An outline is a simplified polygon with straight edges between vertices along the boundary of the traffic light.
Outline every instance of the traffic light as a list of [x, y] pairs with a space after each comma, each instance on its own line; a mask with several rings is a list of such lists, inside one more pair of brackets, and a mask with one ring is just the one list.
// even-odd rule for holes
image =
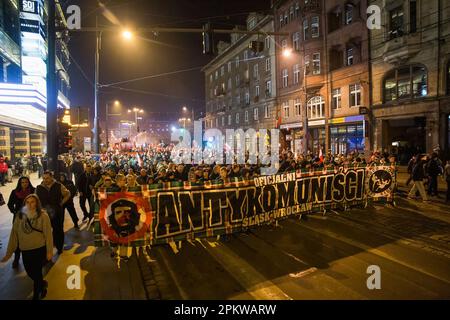
[[70, 125], [61, 121], [62, 120], [58, 120], [57, 133], [57, 153], [60, 154], [64, 154], [69, 152], [72, 148], [72, 137], [70, 131]]
[[212, 33], [212, 31], [210, 23], [207, 23], [203, 25], [202, 39], [203, 39], [202, 45], [203, 43], [203, 54], [207, 55], [208, 54], [214, 54], [213, 31]]

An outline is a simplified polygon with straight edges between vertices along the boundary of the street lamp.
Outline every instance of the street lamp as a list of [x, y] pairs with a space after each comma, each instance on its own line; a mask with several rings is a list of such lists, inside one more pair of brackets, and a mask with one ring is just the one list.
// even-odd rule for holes
[[135, 116], [135, 121], [137, 132], [138, 134], [140, 130], [139, 129], [138, 122], [139, 118], [138, 117], [138, 113], [143, 114], [145, 110], [137, 108], [136, 107], [132, 109], [128, 109], [128, 113], [130, 113], [134, 112]]
[[[102, 31], [97, 31], [96, 33], [96, 42], [95, 61], [95, 65], [94, 70], [95, 74], [94, 87], [94, 96], [95, 100], [94, 107], [94, 130], [93, 128], [94, 137], [93, 141], [94, 153], [99, 153], [100, 149], [100, 144], [99, 121], [99, 90], [100, 86], [99, 81], [99, 67], [102, 36]], [[133, 39], [133, 34], [128, 30], [124, 30], [122, 33], [123, 38], [129, 41]], [[98, 30], [98, 20], [96, 17], [96, 26], [97, 30]]]
[[[108, 117], [113, 116], [120, 116], [123, 114], [119, 113], [113, 114], [115, 113], [110, 114], [109, 112], [109, 108], [110, 102], [106, 103], [106, 120], [105, 124], [106, 136], [106, 147], [108, 150], [109, 146], [109, 137], [108, 122]], [[120, 101], [116, 100], [114, 100], [113, 105], [117, 107], [121, 106], [121, 105]]]

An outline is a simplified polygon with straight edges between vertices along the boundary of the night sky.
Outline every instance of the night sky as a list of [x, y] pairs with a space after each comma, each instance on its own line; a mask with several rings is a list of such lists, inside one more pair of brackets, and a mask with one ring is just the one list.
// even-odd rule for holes
[[[107, 84], [151, 75], [204, 66], [213, 58], [202, 54], [202, 41], [201, 34], [160, 33], [156, 38], [153, 34], [141, 34], [130, 43], [125, 42], [118, 35], [104, 33], [100, 58], [100, 84]], [[169, 27], [193, 27], [200, 28], [204, 22], [210, 21], [215, 28], [231, 28], [238, 23], [244, 25], [247, 15], [252, 11], [270, 13], [270, 0], [154, 0], [103, 0], [103, 4], [117, 17], [124, 26], [150, 27], [154, 26]], [[118, 85], [127, 89], [149, 92], [146, 94], [126, 91], [115, 88], [103, 88], [100, 95], [100, 114], [104, 115], [106, 101], [118, 99], [127, 107], [139, 106], [145, 109], [147, 117], [163, 120], [179, 119], [181, 106], [194, 107], [197, 115], [204, 110], [204, 76], [200, 69], [195, 71]], [[95, 33], [71, 33], [70, 50], [74, 60], [71, 65], [70, 70], [72, 88], [70, 96], [72, 106], [88, 106], [93, 114], [94, 97], [92, 84], [94, 76]], [[85, 0], [79, 1], [68, 0], [62, 1], [63, 5], [78, 4], [82, 11], [82, 27], [95, 26], [95, 16], [99, 15], [99, 24], [105, 26], [114, 26], [111, 22], [105, 19], [94, 0]], [[230, 39], [226, 35], [220, 38], [215, 36], [215, 41]], [[77, 65], [78, 63], [88, 80], [82, 74]]]

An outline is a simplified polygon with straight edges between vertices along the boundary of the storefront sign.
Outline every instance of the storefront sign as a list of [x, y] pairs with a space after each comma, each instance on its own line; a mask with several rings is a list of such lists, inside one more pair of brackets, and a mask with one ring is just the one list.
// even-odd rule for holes
[[378, 167], [352, 167], [331, 169], [327, 171], [305, 172], [295, 172], [284, 174], [258, 177], [253, 180], [216, 184], [194, 185], [187, 182], [136, 187], [116, 192], [110, 190], [98, 189], [100, 205], [96, 207], [95, 236], [95, 246], [109, 245], [140, 246], [153, 245], [240, 232], [248, 228], [269, 224], [279, 220], [313, 212], [365, 204], [369, 201], [386, 200], [392, 201], [395, 176], [393, 167], [382, 166]]
[[351, 116], [347, 117], [343, 117], [330, 119], [329, 122], [331, 124], [339, 124], [346, 123], [363, 121], [364, 120], [364, 116]]
[[313, 121], [308, 121], [308, 126], [320, 126], [325, 125], [325, 120], [317, 120]]
[[303, 124], [301, 123], [291, 123], [289, 124], [284, 124], [280, 126], [280, 129], [289, 129], [287, 130], [291, 129], [302, 128], [303, 126]]

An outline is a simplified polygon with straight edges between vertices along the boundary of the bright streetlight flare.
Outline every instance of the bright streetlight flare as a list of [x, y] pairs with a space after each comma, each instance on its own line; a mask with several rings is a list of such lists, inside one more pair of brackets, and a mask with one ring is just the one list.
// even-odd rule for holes
[[287, 58], [291, 56], [292, 52], [292, 49], [288, 48], [283, 49], [283, 53], [282, 51], [283, 56]]
[[128, 30], [124, 30], [122, 33], [122, 36], [127, 40], [131, 40], [133, 38], [133, 34], [132, 32]]

